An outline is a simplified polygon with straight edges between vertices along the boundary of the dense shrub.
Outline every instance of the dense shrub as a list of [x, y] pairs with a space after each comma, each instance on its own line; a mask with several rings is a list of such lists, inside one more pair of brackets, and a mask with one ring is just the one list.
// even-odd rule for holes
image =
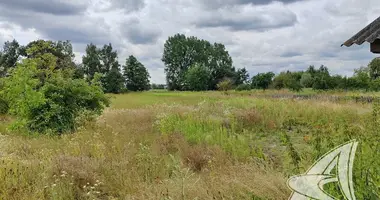
[[75, 119], [84, 112], [94, 115], [100, 114], [104, 108], [109, 103], [100, 86], [95, 78], [91, 85], [81, 79], [73, 79], [64, 77], [62, 72], [58, 70], [46, 77], [43, 84], [37, 76], [40, 72], [34, 59], [26, 59], [14, 69], [11, 71], [10, 76], [5, 79], [5, 88], [4, 92], [6, 98], [9, 103], [9, 112], [16, 117], [16, 121], [12, 128], [20, 129], [25, 129], [31, 132], [35, 132], [43, 134], [50, 133], [59, 134], [67, 132], [71, 132], [75, 130], [76, 126]]
[[0, 115], [5, 114], [8, 112], [9, 108], [9, 107], [8, 103], [4, 97], [3, 91], [4, 89], [3, 79], [0, 78]]
[[217, 84], [217, 86], [218, 90], [222, 91], [226, 91], [232, 89], [233, 85], [232, 80], [230, 79], [225, 79], [223, 80]]
[[5, 114], [7, 113], [9, 108], [8, 104], [6, 100], [0, 96], [0, 116], [1, 114]]
[[196, 91], [203, 91], [208, 89], [208, 85], [211, 76], [209, 70], [203, 65], [199, 64], [195, 64], [189, 68], [185, 75], [185, 80], [186, 88], [187, 90]]

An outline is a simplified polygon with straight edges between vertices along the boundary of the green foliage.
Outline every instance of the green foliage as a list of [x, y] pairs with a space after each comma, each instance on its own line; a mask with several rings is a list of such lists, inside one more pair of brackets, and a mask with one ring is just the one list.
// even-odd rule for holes
[[187, 90], [196, 91], [203, 91], [208, 89], [208, 84], [210, 80], [210, 73], [208, 69], [203, 65], [195, 63], [186, 73], [185, 78], [185, 82]]
[[151, 89], [159, 89], [161, 90], [165, 89], [165, 85], [163, 84], [156, 84], [152, 83], [151, 85]]
[[22, 55], [28, 58], [38, 59], [37, 62], [37, 67], [40, 69], [47, 69], [52, 70], [51, 67], [57, 70], [60, 69], [75, 69], [75, 64], [73, 60], [75, 56], [73, 52], [72, 46], [69, 41], [60, 41], [56, 42], [48, 40], [37, 40], [30, 42], [24, 49], [23, 47]]
[[375, 58], [369, 63], [368, 68], [369, 66], [369, 73], [372, 80], [376, 79], [380, 77], [380, 58]]
[[7, 114], [9, 109], [9, 107], [8, 103], [4, 98], [0, 96], [0, 115]]
[[88, 112], [92, 115], [98, 115], [109, 103], [107, 99], [99, 86], [95, 84], [89, 85], [85, 80], [79, 79], [72, 79], [64, 76], [63, 71], [56, 71], [46, 78], [43, 84], [37, 76], [41, 70], [37, 68], [39, 59], [24, 59], [14, 70], [12, 70], [10, 76], [5, 79], [5, 96], [9, 104], [9, 113], [16, 116], [17, 120], [13, 126], [16, 129], [25, 129], [31, 132], [43, 134], [52, 133], [52, 134], [70, 132], [74, 131], [76, 127], [76, 118], [84, 112]]
[[3, 80], [4, 79], [0, 78], [0, 115], [7, 114], [9, 109], [9, 105], [6, 99], [5, 98], [3, 91], [4, 91], [4, 85]]
[[126, 61], [126, 63], [124, 67], [123, 65], [124, 71], [123, 69], [124, 73], [123, 75], [126, 81], [126, 88], [131, 91], [141, 91], [148, 90], [150, 89], [150, 85], [149, 80], [150, 76], [147, 70], [143, 64], [138, 61], [135, 57], [131, 55]]
[[16, 40], [14, 40], [10, 42], [9, 41], [5, 42], [4, 45], [3, 49], [0, 53], [0, 77], [4, 77], [9, 69], [13, 68], [15, 67], [18, 60], [19, 60], [20, 54], [20, 48], [21, 48], [19, 44]]
[[104, 84], [105, 92], [110, 93], [116, 93], [114, 94], [122, 93], [123, 87], [124, 89], [124, 84], [125, 80], [123, 76], [117, 68], [113, 68], [106, 74], [103, 80]]
[[256, 76], [252, 77], [252, 88], [258, 89], [262, 89], [264, 90], [269, 88], [269, 84], [270, 86], [272, 83], [273, 77], [276, 75], [272, 72], [267, 72], [269, 73], [258, 73]]
[[313, 78], [311, 74], [309, 73], [303, 73], [300, 80], [300, 84], [305, 88], [311, 88], [313, 85]]
[[77, 74], [82, 72], [86, 75], [88, 80], [92, 80], [97, 72], [98, 73], [102, 74], [103, 78], [101, 80], [103, 86], [104, 92], [113, 93], [119, 93], [123, 90], [125, 81], [119, 69], [120, 65], [118, 61], [118, 56], [117, 51], [114, 51], [111, 43], [104, 45], [102, 49], [97, 48], [96, 45], [92, 44], [87, 45], [86, 51], [86, 55], [82, 58], [83, 64], [82, 69], [76, 69], [82, 71], [77, 71]]
[[289, 79], [289, 74], [284, 72], [281, 72], [279, 75], [275, 76], [272, 83], [272, 87], [276, 89], [281, 89], [286, 88], [286, 84], [288, 79]]
[[371, 79], [370, 76], [370, 72], [371, 70], [367, 67], [362, 67], [360, 68], [355, 70], [353, 78], [356, 79], [356, 88], [365, 88], [367, 90], [369, 87]]
[[87, 55], [83, 56], [82, 61], [84, 68], [85, 73], [88, 79], [88, 80], [92, 80], [96, 72], [100, 72], [102, 67], [101, 65], [99, 51], [95, 45], [91, 43], [92, 44], [87, 45], [86, 50], [86, 54]]
[[223, 80], [217, 84], [217, 86], [218, 90], [223, 91], [227, 91], [232, 89], [233, 85], [233, 83], [231, 79], [225, 79]]
[[238, 85], [235, 89], [237, 91], [247, 91], [251, 90], [251, 85], [249, 84], [242, 84]]
[[302, 86], [299, 80], [295, 77], [290, 77], [286, 83], [286, 87], [291, 90], [294, 91], [298, 92], [302, 90]]
[[328, 68], [322, 65], [318, 70], [314, 72], [314, 77], [313, 75], [314, 80], [313, 87], [314, 90], [326, 90], [330, 88], [330, 78], [331, 78], [329, 73]]
[[206, 66], [210, 72], [211, 76], [208, 85], [208, 89], [216, 89], [219, 82], [226, 78], [235, 79], [236, 75], [235, 69], [232, 65], [232, 59], [226, 50], [224, 45], [219, 43], [211, 44], [210, 42], [193, 37], [187, 37], [182, 34], [176, 34], [175, 36], [169, 37], [164, 46], [164, 51], [162, 59], [165, 65], [165, 70], [168, 87], [171, 90], [186, 90], [185, 78], [187, 70], [195, 63]]
[[117, 52], [112, 50], [114, 49], [113, 48], [111, 43], [107, 44], [109, 45], [104, 45], [102, 49], [100, 50], [98, 50], [101, 63], [100, 71], [97, 71], [104, 74], [107, 74], [112, 69], [116, 69], [118, 70], [120, 65], [119, 64], [117, 60], [118, 58]]
[[77, 64], [75, 67], [73, 74], [73, 78], [76, 79], [82, 79], [84, 78], [84, 74], [85, 74], [84, 68], [82, 64]]
[[370, 89], [373, 91], [377, 91], [376, 92], [380, 91], [380, 79], [378, 79], [380, 78], [376, 79], [372, 81], [371, 81], [370, 85]]
[[249, 78], [249, 74], [248, 72], [245, 68], [241, 68], [236, 71], [236, 75], [235, 84], [236, 85], [246, 84], [248, 82]]

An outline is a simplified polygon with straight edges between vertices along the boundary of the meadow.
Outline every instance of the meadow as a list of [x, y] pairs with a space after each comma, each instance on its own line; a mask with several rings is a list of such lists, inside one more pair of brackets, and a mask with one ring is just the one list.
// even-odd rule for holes
[[[177, 92], [155, 91], [110, 95], [112, 103], [98, 119], [87, 123], [73, 134], [58, 136], [33, 136], [12, 132], [6, 129], [12, 118], [8, 116], [0, 116], [0, 164], [0, 199], [160, 199], [164, 200], [207, 199], [287, 199], [291, 193], [286, 184], [288, 177], [303, 173], [321, 156], [334, 147], [354, 139], [359, 142], [354, 165], [355, 192], [357, 199], [380, 199], [380, 134], [380, 104], [376, 102], [368, 103], [360, 103], [353, 101], [334, 101], [327, 98], [317, 99], [271, 98], [267, 95], [282, 94], [293, 94], [288, 91], [270, 91], [218, 92]], [[305, 91], [299, 94], [326, 96], [333, 95], [342, 96], [348, 93], [327, 93], [321, 94], [311, 91]], [[336, 196], [340, 195], [338, 186], [328, 185], [326, 189]], [[368, 94], [352, 93], [351, 96], [380, 96], [376, 93]]]

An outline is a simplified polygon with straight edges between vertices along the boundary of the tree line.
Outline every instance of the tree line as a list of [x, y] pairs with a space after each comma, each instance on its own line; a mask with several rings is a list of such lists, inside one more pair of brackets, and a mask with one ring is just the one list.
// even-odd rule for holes
[[[85, 54], [82, 58], [82, 63], [75, 63], [72, 45], [69, 41], [49, 41], [41, 40], [33, 41], [24, 46], [20, 45], [16, 40], [5, 42], [3, 49], [0, 53], [0, 77], [5, 77], [10, 69], [15, 68], [20, 61], [25, 58], [30, 58], [39, 53], [45, 53], [49, 55], [57, 57], [55, 69], [69, 69], [73, 70], [73, 77], [79, 79], [86, 79], [89, 83], [93, 79], [96, 73], [100, 73], [100, 79], [104, 92], [111, 93], [119, 93], [127, 90], [132, 91], [139, 91], [148, 90], [150, 86], [149, 80], [150, 76], [145, 66], [132, 55], [127, 58], [124, 65], [120, 65], [118, 59], [118, 53], [113, 49], [112, 44], [107, 44], [100, 48], [93, 44], [88, 44], [86, 48]], [[27, 49], [38, 49], [38, 52], [33, 54], [28, 53]]]
[[354, 76], [350, 77], [339, 75], [331, 75], [328, 68], [323, 65], [318, 68], [310, 65], [305, 71], [285, 71], [276, 75], [275, 72], [259, 73], [250, 78], [248, 71], [244, 68], [237, 69], [233, 66], [233, 62], [231, 57], [223, 44], [217, 43], [212, 44], [209, 42], [192, 36], [188, 37], [182, 34], [178, 34], [169, 37], [164, 46], [164, 51], [162, 59], [165, 65], [165, 71], [168, 90], [190, 90], [194, 91], [209, 90], [226, 90], [235, 88], [237, 90], [264, 89], [280, 89], [287, 88], [298, 92], [304, 88], [312, 88], [316, 90], [342, 89], [347, 90], [356, 90], [360, 89], [368, 91], [371, 90], [376, 91], [380, 91], [380, 58], [376, 58], [371, 61], [368, 66], [355, 69]]
[[[341, 90], [355, 90], [376, 91], [380, 91], [380, 58], [375, 58], [366, 66], [355, 69], [352, 77], [343, 76], [338, 74], [336, 75], [331, 75], [328, 68], [323, 65], [318, 68], [310, 66], [304, 71], [296, 71], [292, 72], [290, 71], [282, 72], [276, 76], [273, 72], [259, 73], [257, 75], [253, 76], [250, 82], [250, 87], [241, 87], [244, 89], [266, 89], [270, 88], [275, 89], [281, 89], [286, 88], [295, 91], [299, 91], [305, 88], [311, 88], [315, 90], [332, 90], [336, 89]], [[237, 88], [238, 90], [241, 86]]]

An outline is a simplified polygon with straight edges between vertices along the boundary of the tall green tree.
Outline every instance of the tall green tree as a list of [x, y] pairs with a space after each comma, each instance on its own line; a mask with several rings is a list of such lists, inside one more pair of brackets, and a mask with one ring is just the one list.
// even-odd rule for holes
[[368, 68], [369, 66], [369, 71], [371, 79], [376, 79], [380, 77], [380, 58], [375, 58], [369, 63]]
[[184, 86], [183, 82], [184, 80], [184, 76], [188, 67], [192, 65], [196, 61], [194, 60], [196, 51], [195, 50], [195, 45], [193, 41], [187, 39], [185, 35], [181, 34], [177, 34], [168, 38], [164, 45], [164, 52], [162, 57], [162, 61], [163, 61], [165, 65], [165, 70], [167, 83], [169, 90], [182, 90]]
[[209, 89], [217, 89], [217, 84], [225, 78], [235, 79], [236, 75], [235, 69], [232, 65], [232, 59], [229, 54], [224, 45], [219, 43], [212, 44], [208, 41], [199, 39], [193, 36], [187, 37], [182, 34], [176, 34], [176, 35], [169, 37], [164, 46], [164, 51], [162, 59], [165, 65], [165, 70], [168, 87], [171, 90], [185, 90], [185, 76], [187, 71], [193, 64], [198, 63], [205, 66], [209, 69], [211, 76], [208, 86]]
[[147, 70], [142, 63], [140, 63], [132, 54], [126, 61], [125, 65], [123, 67], [124, 77], [126, 81], [126, 86], [128, 90], [133, 91], [141, 91], [148, 90], [150, 89], [150, 85], [149, 80], [150, 76]]
[[118, 56], [117, 51], [114, 51], [111, 43], [107, 44], [109, 45], [104, 45], [102, 49], [100, 50], [99, 51], [99, 55], [101, 63], [101, 67], [99, 73], [107, 74], [111, 69], [119, 69], [119, 68]]
[[82, 58], [82, 61], [85, 73], [85, 76], [86, 74], [88, 80], [92, 80], [96, 72], [100, 72], [102, 67], [100, 59], [99, 51], [95, 44], [90, 43], [92, 44], [88, 44], [86, 48], [86, 56], [85, 54]]
[[104, 89], [105, 92], [110, 93], [114, 93], [116, 94], [121, 93], [123, 88], [124, 88], [125, 80], [123, 76], [120, 72], [118, 68], [112, 68], [103, 78], [102, 80]]
[[21, 45], [20, 47], [19, 43], [15, 40], [11, 41], [8, 41], [4, 43], [3, 49], [0, 53], [0, 77], [4, 77], [9, 69], [15, 67], [20, 57], [20, 51]]
[[31, 42], [24, 47], [21, 54], [26, 57], [33, 59], [35, 58], [40, 60], [38, 68], [44, 69], [52, 65], [43, 61], [48, 57], [54, 57], [55, 63], [54, 68], [57, 69], [71, 70], [75, 69], [74, 56], [73, 49], [70, 41], [57, 41], [57, 42], [49, 40], [37, 40]]
[[211, 48], [210, 53], [211, 51], [211, 62], [207, 62], [207, 60], [203, 61], [207, 65], [205, 66], [209, 66], [211, 73], [211, 82], [209, 88], [213, 90], [217, 89], [217, 84], [223, 80], [226, 79], [234, 79], [236, 75], [236, 73], [235, 68], [231, 65], [233, 64], [232, 59], [227, 50], [226, 50], [224, 45], [219, 43], [215, 43]]

